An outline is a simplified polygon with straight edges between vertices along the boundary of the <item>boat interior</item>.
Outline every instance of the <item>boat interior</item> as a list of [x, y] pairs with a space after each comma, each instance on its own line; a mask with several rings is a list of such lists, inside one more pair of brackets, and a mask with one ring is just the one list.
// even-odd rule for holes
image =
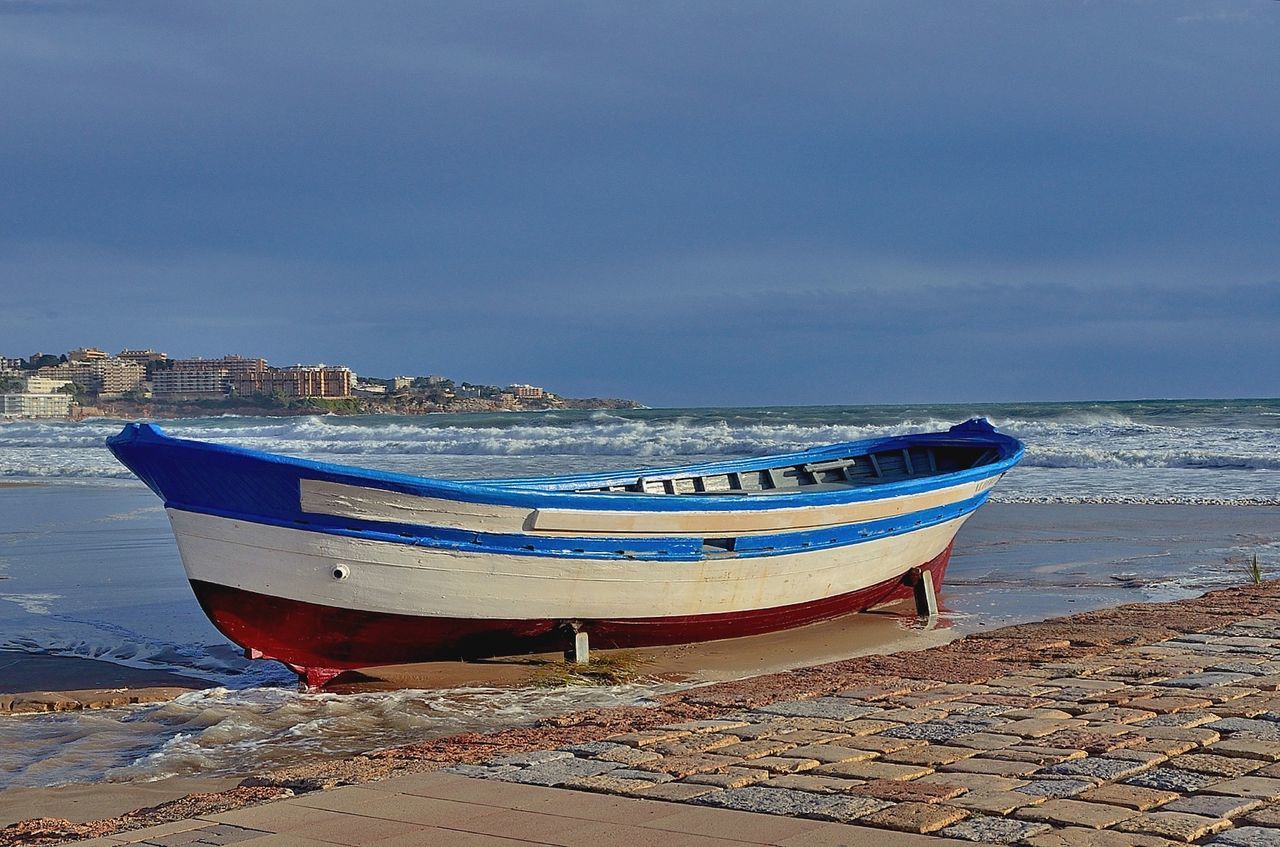
[[945, 474], [989, 464], [1000, 457], [996, 447], [933, 445], [889, 449], [853, 456], [766, 468], [699, 475], [650, 477], [641, 476], [633, 482], [578, 489], [578, 493], [640, 493], [664, 495], [760, 495], [815, 491], [874, 485]]

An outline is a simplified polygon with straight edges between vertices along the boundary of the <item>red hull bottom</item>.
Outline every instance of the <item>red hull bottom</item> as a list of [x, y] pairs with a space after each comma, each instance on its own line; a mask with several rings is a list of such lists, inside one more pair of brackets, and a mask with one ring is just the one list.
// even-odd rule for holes
[[[255, 658], [271, 658], [289, 665], [311, 686], [320, 686], [345, 669], [436, 660], [453, 660], [563, 650], [572, 643], [572, 634], [563, 620], [484, 620], [417, 616], [343, 609], [276, 597], [192, 579], [191, 584], [202, 609], [221, 632]], [[800, 604], [711, 615], [579, 621], [596, 648], [641, 647], [715, 640], [771, 632], [823, 621], [913, 596], [911, 570], [900, 576], [857, 591]], [[951, 551], [950, 545], [938, 556], [917, 568], [931, 573], [934, 585], [940, 588]]]

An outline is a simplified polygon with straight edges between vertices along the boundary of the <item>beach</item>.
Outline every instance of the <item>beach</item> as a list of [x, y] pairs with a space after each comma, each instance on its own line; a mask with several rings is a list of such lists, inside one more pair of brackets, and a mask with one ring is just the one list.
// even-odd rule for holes
[[[417, 838], [510, 837], [514, 842], [576, 845], [617, 825], [618, 819], [594, 817], [542, 790], [618, 795], [637, 805], [624, 813], [671, 838], [717, 822], [713, 814], [659, 823], [682, 805], [798, 820], [798, 833], [818, 836], [816, 820], [840, 823], [820, 833], [850, 843], [891, 833], [935, 833], [963, 842], [1028, 844], [1037, 847], [1098, 844], [1156, 847], [1225, 833], [1216, 845], [1266, 845], [1280, 836], [1280, 731], [1271, 716], [1280, 710], [1280, 583], [1267, 583], [1164, 604], [1134, 604], [1049, 621], [1006, 627], [921, 651], [871, 656], [672, 693], [643, 706], [586, 710], [499, 733], [472, 733], [375, 751], [359, 757], [257, 773], [226, 790], [196, 793], [133, 812], [82, 823], [51, 817], [29, 819], [0, 830], [0, 845], [35, 844], [107, 836], [109, 843], [185, 844], [207, 832], [213, 843], [270, 841], [273, 833], [321, 834], [324, 842], [351, 845], [379, 843], [387, 824]], [[786, 844], [795, 832], [721, 837], [721, 844]], [[488, 818], [513, 809], [525, 816], [525, 828]]]
[[635, 651], [636, 674], [616, 684], [547, 688], [539, 675], [563, 665], [558, 654], [370, 669], [337, 680], [332, 692], [299, 693], [292, 673], [274, 663], [249, 661], [205, 620], [187, 586], [165, 516], [152, 494], [112, 461], [100, 443], [118, 421], [0, 426], [0, 472], [11, 485], [0, 486], [0, 694], [12, 713], [0, 721], [0, 800], [10, 817], [40, 793], [41, 810], [56, 810], [59, 797], [94, 796], [91, 785], [109, 787], [115, 814], [134, 802], [129, 787], [147, 787], [151, 797], [188, 794], [186, 780], [237, 780], [253, 774], [344, 765], [363, 753], [474, 733], [515, 732], [583, 710], [649, 708], [683, 692], [869, 656], [928, 650], [1004, 626], [1137, 602], [1170, 603], [1242, 583], [1253, 554], [1270, 570], [1280, 549], [1280, 498], [1270, 444], [1275, 437], [1274, 402], [1145, 408], [1060, 404], [1033, 409], [882, 408], [766, 410], [665, 410], [573, 415], [435, 416], [431, 419], [208, 419], [167, 424], [181, 434], [340, 462], [461, 477], [628, 466], [785, 450], [812, 443], [927, 427], [981, 411], [1029, 442], [1028, 456], [960, 532], [941, 597], [943, 613], [933, 627], [924, 627], [905, 606], [756, 638]]

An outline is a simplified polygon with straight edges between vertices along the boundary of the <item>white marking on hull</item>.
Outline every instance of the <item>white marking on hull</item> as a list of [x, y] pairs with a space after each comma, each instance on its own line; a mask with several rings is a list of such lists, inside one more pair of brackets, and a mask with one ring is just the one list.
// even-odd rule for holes
[[[861, 590], [892, 578], [941, 554], [968, 516], [900, 535], [840, 547], [764, 557], [727, 558], [688, 562], [588, 559], [514, 555], [432, 548], [321, 533], [168, 509], [187, 574], [191, 578], [293, 600], [372, 612], [481, 619], [521, 619], [626, 618], [715, 614], [796, 604]], [[346, 565], [346, 577], [333, 578], [337, 565]]]
[[300, 480], [301, 508], [303, 512], [374, 521], [433, 526], [501, 533], [533, 532], [549, 536], [595, 534], [613, 536], [697, 536], [750, 535], [842, 525], [901, 515], [958, 502], [994, 487], [997, 477], [925, 492], [851, 503], [756, 510], [632, 511], [610, 510], [536, 509], [483, 504], [405, 494], [381, 489], [312, 480]]

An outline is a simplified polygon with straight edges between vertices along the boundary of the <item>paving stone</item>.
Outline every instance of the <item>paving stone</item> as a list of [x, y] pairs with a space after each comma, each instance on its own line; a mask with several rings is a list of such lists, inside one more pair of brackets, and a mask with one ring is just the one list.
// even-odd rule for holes
[[665, 756], [680, 756], [713, 751], [717, 749], [744, 743], [735, 736], [716, 733], [698, 733], [677, 740], [659, 742], [646, 748]]
[[725, 728], [724, 734], [733, 735], [739, 738], [748, 740], [774, 737], [788, 731], [790, 727], [782, 721], [776, 719], [760, 722], [746, 723], [739, 727]]
[[751, 760], [740, 760], [738, 764], [766, 770], [776, 774], [798, 773], [812, 770], [818, 767], [821, 763], [813, 758], [783, 757], [767, 756]]
[[956, 761], [939, 767], [938, 771], [986, 774], [1008, 777], [1024, 776], [1033, 773], [1039, 769], [1038, 765], [1034, 763], [991, 758], [980, 759], [975, 758]]
[[1082, 758], [1086, 755], [1083, 751], [1025, 745], [1006, 748], [996, 751], [983, 751], [978, 754], [978, 758], [999, 758], [1012, 761], [1023, 761], [1030, 762], [1045, 766], [1076, 759]]
[[1006, 815], [1021, 807], [1044, 802], [1049, 798], [1042, 796], [1025, 794], [1019, 791], [974, 790], [952, 799], [952, 803], [986, 815]]
[[497, 775], [498, 780], [527, 784], [554, 787], [574, 779], [602, 774], [618, 768], [618, 764], [570, 757], [545, 762], [510, 772]]
[[1022, 808], [1014, 812], [1015, 816], [1021, 819], [1043, 822], [1061, 826], [1077, 826], [1096, 829], [1104, 829], [1139, 814], [1133, 810], [1106, 804], [1085, 802], [1072, 799], [1051, 799], [1042, 804]]
[[652, 750], [621, 745], [611, 749], [595, 754], [590, 757], [596, 760], [634, 766], [659, 760], [663, 757]]
[[979, 790], [1004, 791], [1013, 790], [1026, 785], [1026, 780], [971, 773], [936, 773], [917, 778], [916, 782], [953, 785], [961, 785], [972, 791]]
[[1041, 773], [1049, 775], [1076, 777], [1090, 777], [1105, 781], [1119, 780], [1136, 774], [1152, 767], [1151, 762], [1139, 761], [1138, 762], [1098, 757], [1088, 757], [1061, 763], [1044, 768]]
[[1280, 827], [1280, 805], [1274, 804], [1266, 804], [1251, 810], [1243, 816], [1242, 825], [1246, 824], [1269, 827]]
[[780, 737], [742, 741], [718, 748], [715, 752], [719, 755], [732, 756], [747, 759], [751, 759], [778, 754], [792, 749], [795, 744]]
[[[1111, 783], [1088, 789], [1077, 795], [1077, 799], [1089, 802], [1098, 802], [1121, 806], [1139, 811], [1145, 811], [1178, 800], [1180, 795], [1174, 792], [1118, 783]], [[1188, 809], [1175, 809], [1175, 811], [1192, 811]]]
[[1280, 741], [1280, 724], [1274, 721], [1245, 718], [1226, 718], [1206, 725], [1211, 729], [1223, 732], [1248, 736], [1268, 741]]
[[1176, 800], [1162, 807], [1161, 811], [1179, 812], [1217, 818], [1234, 818], [1262, 805], [1260, 800], [1224, 795], [1194, 795]]
[[490, 766], [480, 765], [460, 764], [443, 769], [444, 772], [475, 778], [492, 778], [504, 773], [508, 773], [520, 769], [515, 765], [500, 765]]
[[680, 722], [678, 723], [661, 725], [656, 729], [671, 731], [687, 731], [695, 733], [706, 732], [722, 732], [726, 730], [739, 728], [747, 725], [744, 720], [722, 719], [705, 719]]
[[722, 772], [696, 774], [686, 777], [682, 781], [694, 784], [710, 785], [722, 788], [738, 788], [764, 782], [773, 775], [767, 770], [749, 768], [731, 767]]
[[831, 795], [819, 795], [806, 792], [756, 786], [726, 790], [696, 798], [698, 804], [742, 811], [847, 822], [864, 817], [892, 805], [869, 797], [851, 797]]
[[1087, 716], [1088, 720], [1094, 722], [1100, 722], [1115, 723], [1125, 725], [1149, 719], [1156, 717], [1156, 713], [1140, 709], [1113, 706], [1098, 712], [1092, 713]]
[[630, 796], [674, 802], [685, 802], [722, 791], [714, 786], [693, 784], [681, 782], [667, 782], [640, 788], [627, 792]]
[[679, 778], [698, 773], [721, 770], [728, 767], [739, 765], [743, 760], [732, 757], [717, 755], [713, 753], [701, 753], [689, 755], [664, 757], [653, 761], [640, 763], [635, 766], [640, 770], [665, 772]]
[[858, 736], [872, 735], [902, 725], [899, 723], [891, 720], [871, 718], [861, 718], [846, 722], [844, 731], [851, 735]]
[[[1129, 747], [1120, 749], [1156, 753], [1166, 758], [1195, 750], [1201, 746], [1198, 742], [1185, 740], [1163, 739], [1149, 739]], [[1120, 750], [1110, 751], [1109, 755], [1113, 755]]]
[[1012, 709], [1004, 712], [1002, 716], [1011, 720], [1034, 719], [1070, 719], [1073, 715], [1059, 709], [1041, 707], [1036, 708]]
[[1280, 761], [1280, 742], [1269, 742], [1256, 739], [1240, 738], [1231, 738], [1214, 743], [1207, 748], [1205, 752], [1219, 755], [1255, 759], [1266, 762], [1275, 762]]
[[935, 783], [925, 783], [918, 780], [909, 781], [881, 779], [871, 781], [850, 789], [850, 793], [861, 796], [868, 796], [895, 802], [922, 802], [927, 803], [949, 801], [966, 793], [967, 788], [957, 784]]
[[1190, 710], [1180, 712], [1165, 714], [1140, 721], [1138, 725], [1147, 726], [1160, 726], [1186, 728], [1201, 726], [1222, 719], [1219, 715], [1213, 712], [1204, 710]]
[[1116, 830], [1157, 836], [1176, 841], [1189, 842], [1223, 830], [1231, 826], [1230, 821], [1223, 819], [1170, 811], [1147, 812], [1114, 825]]
[[614, 736], [606, 740], [634, 747], [646, 747], [664, 741], [670, 741], [693, 734], [686, 730], [646, 730]]
[[1175, 757], [1169, 760], [1169, 766], [1218, 776], [1229, 777], [1241, 776], [1261, 768], [1264, 764], [1259, 760], [1224, 756], [1207, 753], [1193, 753]]
[[808, 700], [790, 701], [771, 704], [757, 709], [759, 713], [796, 717], [811, 717], [832, 719], [841, 721], [877, 715], [881, 710], [875, 707], [862, 705], [841, 697], [819, 697]]
[[1154, 789], [1182, 792], [1200, 791], [1217, 782], [1222, 781], [1220, 777], [1168, 767], [1157, 767], [1125, 780], [1126, 783]]
[[666, 782], [673, 781], [675, 777], [667, 773], [656, 771], [648, 771], [626, 768], [621, 768], [608, 772], [608, 775], [620, 779], [634, 779], [647, 780], [651, 782]]
[[979, 751], [973, 749], [936, 744], [913, 748], [886, 754], [882, 757], [884, 761], [905, 764], [923, 765], [934, 767], [972, 757]]
[[887, 779], [898, 780], [908, 780], [930, 774], [934, 769], [924, 766], [895, 764], [877, 761], [865, 761], [861, 762], [844, 762], [828, 764], [817, 768], [817, 774], [867, 780]]
[[955, 737], [950, 741], [953, 745], [988, 751], [1002, 749], [1012, 746], [1025, 744], [1025, 740], [1019, 736], [985, 732], [975, 732]]
[[908, 802], [893, 805], [862, 818], [859, 823], [904, 832], [924, 834], [935, 831], [956, 823], [969, 816], [969, 811], [961, 808], [940, 804]]
[[871, 736], [857, 736], [844, 740], [841, 746], [867, 750], [880, 753], [887, 753], [914, 747], [924, 746], [927, 742], [920, 739], [903, 739], [893, 738], [877, 735]]
[[1069, 827], [1053, 830], [1029, 837], [1025, 842], [1028, 847], [1174, 847], [1177, 843], [1161, 837], [1130, 833], [1125, 833], [1076, 827]]
[[1142, 742], [1142, 738], [1130, 733], [1127, 728], [1122, 732], [1109, 731], [1096, 727], [1090, 727], [1083, 729], [1077, 729], [1060, 732], [1038, 739], [1038, 743], [1044, 746], [1083, 750], [1088, 753], [1099, 754], [1112, 750], [1136, 745]]
[[1051, 828], [1048, 824], [1010, 819], [981, 816], [966, 820], [943, 829], [939, 834], [952, 838], [989, 844], [1012, 844], [1021, 842], [1028, 838]]
[[1142, 697], [1133, 699], [1127, 702], [1128, 707], [1155, 712], [1159, 714], [1174, 713], [1187, 710], [1207, 708], [1212, 704], [1211, 700], [1199, 697], [1179, 696], [1170, 696]]
[[785, 751], [784, 757], [810, 759], [823, 763], [834, 763], [848, 761], [861, 761], [877, 757], [879, 754], [873, 751], [838, 745], [806, 745]]
[[1188, 675], [1165, 680], [1154, 684], [1164, 687], [1196, 689], [1235, 684], [1250, 679], [1251, 674], [1224, 672], [1204, 672]]
[[594, 776], [574, 778], [563, 783], [561, 787], [600, 793], [625, 795], [634, 793], [638, 789], [647, 788], [657, 784], [652, 780], [646, 780], [631, 778], [620, 778], [608, 773]]
[[1004, 724], [1000, 728], [1002, 734], [1015, 735], [1025, 738], [1040, 738], [1056, 732], [1076, 728], [1083, 727], [1086, 721], [1077, 719], [1055, 719], [1033, 718], [1014, 721]]
[[1189, 728], [1138, 726], [1133, 727], [1133, 734], [1142, 738], [1153, 739], [1166, 739], [1192, 741], [1204, 745], [1210, 744], [1220, 740], [1221, 735], [1211, 723], [1207, 726]]
[[960, 736], [982, 731], [985, 725], [954, 720], [937, 720], [918, 724], [908, 724], [884, 731], [884, 737], [917, 739], [935, 743], [943, 743]]
[[812, 717], [790, 717], [778, 719], [787, 725], [788, 731], [817, 731], [843, 733], [848, 733], [848, 727], [851, 722], [846, 720]]
[[553, 761], [573, 758], [575, 754], [560, 750], [543, 750], [516, 754], [491, 761], [489, 765], [506, 765], [523, 767], [542, 764]]
[[1254, 776], [1246, 776], [1217, 782], [1202, 789], [1204, 793], [1255, 798], [1267, 801], [1273, 801], [1280, 800], [1280, 779]]
[[1215, 847], [1280, 847], [1280, 829], [1251, 826], [1231, 829], [1218, 835], [1206, 843]]
[[849, 737], [853, 733], [845, 732], [837, 732], [809, 729], [811, 730], [789, 730], [777, 736], [778, 741], [784, 741], [795, 746], [818, 744], [834, 744]]
[[566, 752], [571, 755], [583, 758], [593, 758], [603, 753], [619, 750], [630, 750], [634, 749], [625, 745], [607, 741], [591, 741], [560, 747], [559, 751]]
[[1100, 758], [1111, 760], [1119, 760], [1144, 763], [1151, 765], [1161, 764], [1169, 759], [1168, 755], [1161, 752], [1155, 752], [1139, 750], [1135, 748], [1121, 748], [1104, 753]]
[[864, 784], [864, 780], [848, 779], [830, 776], [822, 776], [809, 773], [795, 774], [772, 775], [766, 783], [762, 783], [762, 787], [789, 789], [820, 794], [837, 793], [849, 793], [855, 788]]
[[1031, 796], [1036, 796], [1048, 798], [1062, 798], [1075, 796], [1097, 785], [1096, 781], [1076, 779], [1040, 779], [1031, 781], [1017, 789], [1018, 792]]
[[943, 709], [917, 708], [900, 708], [885, 711], [878, 715], [879, 719], [892, 721], [901, 724], [919, 724], [942, 719], [948, 716], [949, 712]]

